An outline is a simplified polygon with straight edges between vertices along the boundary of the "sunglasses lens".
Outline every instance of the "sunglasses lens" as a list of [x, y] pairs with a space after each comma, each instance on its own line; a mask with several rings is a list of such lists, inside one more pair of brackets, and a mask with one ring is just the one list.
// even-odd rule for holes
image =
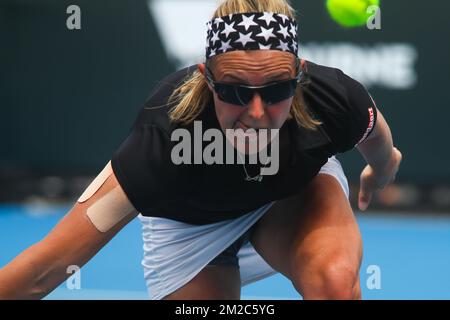
[[274, 104], [284, 100], [292, 97], [295, 95], [295, 91], [297, 84], [297, 80], [291, 80], [285, 81], [280, 83], [274, 84], [261, 89], [260, 92], [263, 100], [268, 104]]
[[215, 90], [218, 95], [219, 99], [227, 103], [237, 105], [245, 106], [250, 102], [252, 98], [254, 93], [253, 89], [242, 87], [237, 85], [221, 84], [216, 84]]
[[235, 86], [235, 88], [236, 96], [237, 96], [239, 100], [241, 105], [244, 106], [250, 103], [254, 95], [254, 89], [252, 89], [244, 87], [239, 86]]
[[221, 101], [231, 104], [240, 105], [241, 103], [239, 98], [236, 93], [234, 86], [225, 84], [216, 84], [216, 88], [215, 89], [218, 96]]

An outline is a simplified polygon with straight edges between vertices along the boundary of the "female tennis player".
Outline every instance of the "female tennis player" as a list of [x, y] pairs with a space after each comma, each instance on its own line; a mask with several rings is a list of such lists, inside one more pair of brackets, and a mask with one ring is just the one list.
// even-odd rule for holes
[[[294, 11], [286, 0], [226, 0], [218, 8], [208, 25], [205, 62], [175, 72], [160, 82], [143, 107], [130, 133], [104, 169], [81, 196], [73, 208], [45, 239], [26, 250], [0, 271], [0, 298], [42, 298], [68, 277], [67, 267], [73, 265], [83, 266], [134, 217], [139, 216], [143, 227], [144, 255], [142, 262], [150, 299], [239, 299], [241, 287], [278, 272], [289, 278], [296, 290], [306, 299], [361, 299], [359, 272], [362, 254], [361, 235], [348, 199], [349, 193], [346, 177], [335, 155], [357, 148], [367, 162], [360, 178], [359, 208], [365, 211], [374, 192], [394, 181], [401, 159], [401, 153], [394, 147], [389, 127], [369, 94], [361, 84], [337, 69], [320, 65], [298, 58], [297, 23], [294, 19]], [[215, 134], [240, 129], [246, 137], [261, 142], [262, 149], [272, 151], [266, 161], [228, 163], [221, 161], [218, 147], [213, 155], [220, 159], [212, 164], [201, 160], [214, 140], [220, 147], [234, 141]], [[185, 148], [179, 153], [181, 137], [192, 137], [183, 146], [195, 145], [192, 152]], [[252, 154], [248, 140], [239, 156], [244, 160]], [[275, 130], [269, 141], [258, 134], [265, 129]], [[262, 174], [278, 157], [275, 173]], [[177, 154], [184, 159], [197, 158], [195, 164], [173, 160]], [[204, 135], [198, 145], [199, 127]], [[208, 138], [205, 131], [216, 129]]]

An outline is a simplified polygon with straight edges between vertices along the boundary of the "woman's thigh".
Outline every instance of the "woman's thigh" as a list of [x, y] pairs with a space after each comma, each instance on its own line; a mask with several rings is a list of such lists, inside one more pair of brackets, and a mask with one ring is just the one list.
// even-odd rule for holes
[[279, 201], [272, 207], [256, 225], [252, 236], [251, 241], [256, 250], [267, 262], [272, 268], [290, 278], [299, 291], [306, 291], [307, 287], [318, 283], [317, 279], [320, 275], [320, 269], [330, 269], [342, 267], [350, 268], [358, 274], [362, 255], [362, 242], [358, 226], [346, 195], [336, 178], [327, 174], [318, 174], [302, 192], [290, 198]]
[[188, 283], [179, 289], [165, 297], [164, 300], [236, 300], [240, 299], [240, 292], [241, 284], [239, 268], [235, 266], [219, 265], [208, 265]]

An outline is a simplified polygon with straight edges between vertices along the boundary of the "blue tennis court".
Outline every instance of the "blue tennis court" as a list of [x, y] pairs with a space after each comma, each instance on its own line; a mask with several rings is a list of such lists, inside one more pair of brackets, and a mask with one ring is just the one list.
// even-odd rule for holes
[[[361, 272], [361, 282], [364, 299], [450, 299], [450, 217], [427, 214], [411, 216], [392, 212], [358, 214], [358, 219], [364, 242], [364, 256]], [[67, 284], [63, 283], [60, 287], [47, 297], [47, 299], [147, 299], [146, 288], [140, 263], [142, 254], [142, 246], [140, 222], [136, 219], [126, 227], [96, 256], [81, 270], [80, 284], [82, 288], [69, 290]], [[0, 266], [4, 265], [23, 250], [46, 235], [70, 208], [66, 207], [54, 207], [0, 206]], [[276, 275], [243, 288], [242, 299], [301, 299], [288, 280], [280, 275]], [[375, 288], [371, 289], [366, 285], [367, 280], [373, 279], [372, 265], [378, 267], [380, 289]]]

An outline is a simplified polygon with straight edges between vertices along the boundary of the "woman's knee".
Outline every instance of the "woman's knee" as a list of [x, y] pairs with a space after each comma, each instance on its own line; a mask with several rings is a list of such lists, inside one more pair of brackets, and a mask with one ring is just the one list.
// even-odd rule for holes
[[359, 276], [359, 263], [358, 259], [352, 259], [347, 255], [338, 253], [334, 253], [329, 255], [321, 255], [319, 251], [315, 257], [311, 257], [308, 262], [304, 260], [300, 263], [293, 263], [291, 273], [291, 281], [298, 292], [306, 299], [360, 299]]

